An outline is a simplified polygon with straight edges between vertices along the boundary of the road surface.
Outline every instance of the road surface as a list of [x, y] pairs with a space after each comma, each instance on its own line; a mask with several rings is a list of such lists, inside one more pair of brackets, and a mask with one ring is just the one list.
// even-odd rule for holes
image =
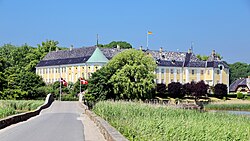
[[49, 108], [42, 111], [39, 115], [28, 120], [11, 126], [0, 130], [0, 141], [82, 141], [86, 140], [87, 141], [100, 141], [105, 140], [97, 128], [91, 120], [85, 115], [83, 110], [80, 106], [79, 102], [63, 102], [55, 101]]

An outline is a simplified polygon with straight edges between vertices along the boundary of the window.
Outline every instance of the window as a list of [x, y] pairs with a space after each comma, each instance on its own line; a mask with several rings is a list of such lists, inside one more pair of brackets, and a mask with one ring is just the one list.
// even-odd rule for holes
[[58, 73], [58, 68], [56, 68], [55, 73]]
[[83, 72], [82, 74], [82, 78], [86, 77], [85, 76]]
[[207, 75], [210, 75], [210, 71], [208, 69], [207, 71]]
[[179, 74], [179, 69], [177, 69], [177, 74]]
[[161, 78], [161, 83], [165, 83], [163, 78], [162, 80]]
[[204, 70], [201, 70], [201, 75], [205, 74], [204, 73]]
[[220, 70], [217, 70], [217, 74], [219, 75], [220, 74]]
[[159, 73], [159, 69], [158, 68], [154, 71], [157, 73]]
[[156, 79], [156, 84], [158, 84], [158, 79]]
[[164, 69], [161, 69], [161, 73], [164, 73]]
[[194, 70], [192, 70], [192, 75], [194, 75]]
[[170, 70], [171, 72], [172, 75], [174, 72], [174, 70], [173, 69]]
[[187, 80], [183, 79], [184, 82], [187, 82], [185, 81]]

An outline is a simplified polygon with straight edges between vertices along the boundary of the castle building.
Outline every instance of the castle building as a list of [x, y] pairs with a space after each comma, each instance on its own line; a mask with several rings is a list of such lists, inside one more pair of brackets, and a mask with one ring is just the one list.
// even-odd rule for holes
[[[148, 55], [153, 57], [157, 63], [157, 67], [155, 71], [156, 76], [155, 81], [157, 83], [163, 83], [167, 85], [172, 82], [176, 82], [185, 83], [193, 81], [197, 82], [202, 80], [211, 86], [213, 86], [218, 83], [223, 83], [229, 86], [229, 66], [225, 63], [227, 62], [221, 61], [216, 55], [214, 50], [207, 61], [199, 60], [191, 50], [187, 52], [180, 52], [164, 51], [161, 47], [159, 51], [149, 50], [142, 50]], [[46, 83], [52, 83], [59, 80], [61, 77], [68, 82], [76, 82], [78, 78], [82, 77], [86, 79], [90, 78], [92, 73], [99, 69], [109, 61], [114, 56], [119, 53], [120, 53], [125, 49], [115, 48], [101, 48], [94, 46], [93, 47], [73, 48], [72, 47], [68, 50], [59, 50], [50, 52], [40, 61], [36, 67], [36, 73], [41, 76]]]

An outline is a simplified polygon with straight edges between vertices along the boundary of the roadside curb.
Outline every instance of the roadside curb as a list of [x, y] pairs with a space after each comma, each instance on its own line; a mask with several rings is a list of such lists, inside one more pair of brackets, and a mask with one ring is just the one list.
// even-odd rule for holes
[[10, 116], [0, 120], [0, 129], [2, 129], [13, 124], [24, 121], [28, 120], [30, 118], [40, 114], [41, 110], [48, 108], [52, 103], [54, 100], [53, 96], [50, 94], [48, 94], [43, 105], [37, 108], [36, 110], [28, 112], [15, 115]]
[[106, 121], [88, 109], [88, 106], [87, 106], [82, 103], [80, 103], [81, 105], [84, 109], [85, 113], [96, 125], [99, 129], [102, 134], [103, 134], [104, 138], [108, 141], [128, 141], [128, 139], [127, 139], [118, 131], [113, 127]]

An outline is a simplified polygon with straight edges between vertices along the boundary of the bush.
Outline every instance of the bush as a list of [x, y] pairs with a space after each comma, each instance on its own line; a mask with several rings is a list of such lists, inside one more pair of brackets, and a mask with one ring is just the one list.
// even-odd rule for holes
[[172, 83], [168, 84], [168, 92], [170, 97], [175, 98], [183, 98], [184, 96], [184, 94], [182, 92], [182, 84], [178, 82], [170, 82]]
[[75, 96], [71, 94], [64, 94], [66, 95], [62, 95], [61, 100], [64, 101], [78, 101], [78, 97]]
[[162, 97], [166, 97], [167, 90], [165, 89], [167, 89], [166, 84], [160, 83], [162, 84], [157, 84], [156, 89], [156, 96]]
[[214, 92], [215, 96], [222, 99], [223, 97], [227, 97], [227, 85], [223, 84], [218, 84], [220, 83], [216, 84], [214, 88]]
[[243, 93], [237, 93], [237, 99], [243, 99], [244, 97]]

